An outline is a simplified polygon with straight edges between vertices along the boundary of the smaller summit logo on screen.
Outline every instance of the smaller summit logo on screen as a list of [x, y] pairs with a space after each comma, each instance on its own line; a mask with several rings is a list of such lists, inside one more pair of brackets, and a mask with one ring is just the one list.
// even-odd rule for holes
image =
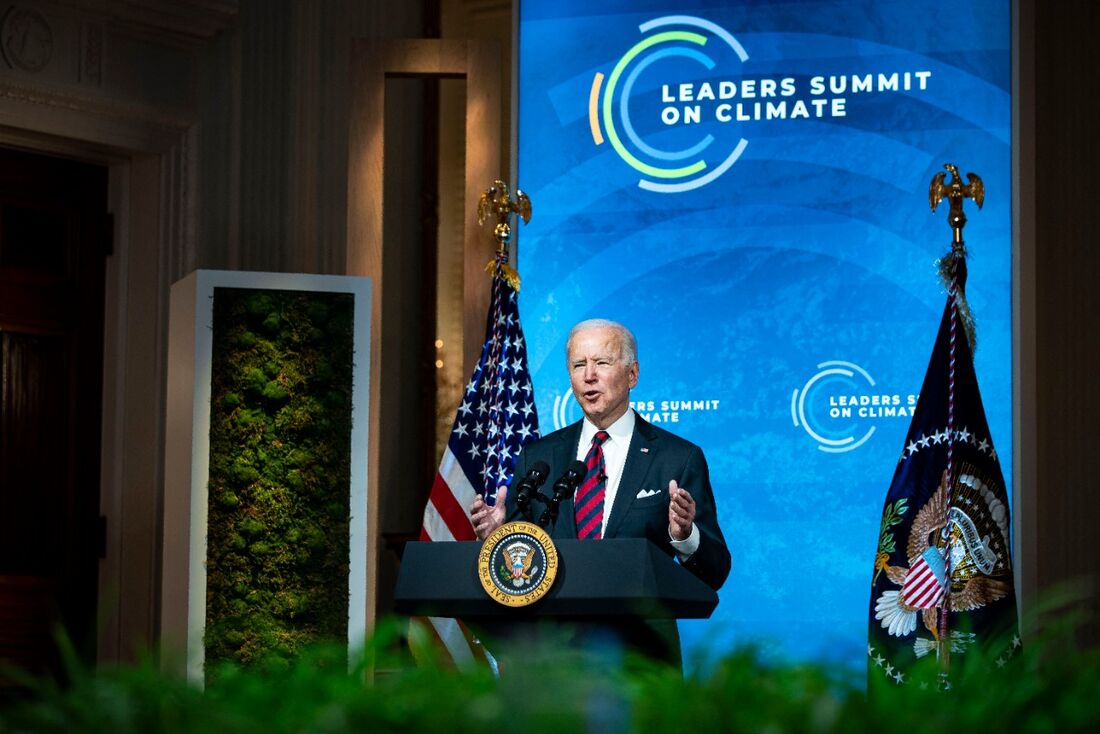
[[835, 360], [818, 363], [816, 372], [800, 387], [793, 391], [790, 408], [793, 425], [804, 430], [807, 435], [817, 443], [819, 450], [830, 453], [842, 453], [854, 450], [868, 441], [882, 422], [897, 419], [910, 420], [915, 410], [918, 396], [914, 394], [901, 394], [882, 389], [867, 370], [852, 362]]
[[[654, 424], [677, 423], [687, 423], [706, 414], [712, 414], [720, 411], [725, 404], [724, 400], [710, 395], [682, 394], [673, 395], [662, 393], [658, 397], [651, 399], [630, 400], [630, 406], [642, 419]], [[571, 390], [565, 389], [555, 395], [552, 413], [553, 430], [559, 430], [582, 418], [583, 413]]]

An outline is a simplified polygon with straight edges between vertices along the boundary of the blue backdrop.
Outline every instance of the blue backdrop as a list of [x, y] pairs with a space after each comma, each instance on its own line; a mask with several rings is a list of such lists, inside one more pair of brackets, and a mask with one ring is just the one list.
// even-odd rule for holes
[[520, 233], [521, 305], [543, 434], [580, 418], [564, 366], [564, 339], [573, 322], [598, 315], [626, 322], [639, 338], [641, 372], [633, 397], [642, 415], [704, 447], [734, 565], [712, 620], [680, 623], [686, 649], [703, 644], [718, 652], [737, 642], [759, 641], [780, 655], [861, 661], [866, 649], [868, 602], [881, 510], [929, 357], [945, 296], [933, 264], [951, 245], [945, 201], [935, 215], [928, 210], [928, 183], [947, 161], [982, 176], [988, 195], [981, 213], [968, 201], [969, 295], [978, 325], [977, 371], [996, 447], [1004, 466], [1011, 466], [1010, 188], [1010, 9], [1008, 0], [936, 4], [874, 0], [708, 2], [704, 0], [524, 0], [519, 4], [519, 184], [533, 199], [533, 219]]

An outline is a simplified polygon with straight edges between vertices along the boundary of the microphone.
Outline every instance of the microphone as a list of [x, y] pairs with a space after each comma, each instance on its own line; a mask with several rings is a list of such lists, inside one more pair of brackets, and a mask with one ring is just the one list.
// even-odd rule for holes
[[530, 520], [530, 504], [532, 497], [546, 480], [549, 472], [549, 465], [543, 461], [536, 461], [524, 477], [517, 483], [515, 492], [516, 508]]
[[549, 523], [556, 522], [561, 501], [567, 496], [572, 495], [587, 473], [587, 468], [584, 462], [575, 459], [570, 465], [566, 472], [553, 484], [554, 493], [539, 521], [540, 526], [546, 527]]

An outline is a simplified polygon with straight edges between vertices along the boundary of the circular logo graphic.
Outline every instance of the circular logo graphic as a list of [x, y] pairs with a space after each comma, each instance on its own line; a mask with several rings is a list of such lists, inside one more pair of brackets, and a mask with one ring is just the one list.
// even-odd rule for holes
[[705, 186], [725, 173], [745, 151], [748, 141], [725, 126], [706, 123], [704, 110], [713, 107], [718, 120], [729, 121], [729, 104], [723, 102], [722, 86], [736, 84], [729, 80], [716, 84], [706, 80], [715, 74], [728, 75], [730, 66], [742, 64], [750, 58], [738, 40], [725, 29], [708, 20], [692, 16], [678, 15], [655, 18], [638, 26], [643, 38], [621, 56], [607, 75], [596, 73], [589, 91], [588, 111], [592, 138], [597, 146], [607, 141], [622, 160], [642, 175], [638, 187], [660, 193], [681, 193]]
[[[832, 453], [840, 453], [850, 451], [865, 443], [875, 431], [875, 426], [871, 425], [860, 435], [861, 428], [850, 418], [851, 414], [838, 409], [829, 388], [840, 388], [840, 393], [855, 393], [861, 388], [857, 375], [872, 389], [876, 382], [867, 371], [854, 363], [834, 360], [823, 362], [817, 365], [819, 371], [808, 380], [801, 389], [794, 390], [791, 402], [791, 416], [795, 427], [801, 426], [818, 444], [821, 451]], [[843, 419], [839, 425], [827, 426], [826, 417]]]
[[536, 525], [528, 522], [511, 522], [503, 525], [487, 537], [481, 549], [478, 560], [478, 574], [482, 585], [488, 595], [502, 605], [513, 607], [527, 606], [541, 599], [550, 589], [556, 577], [558, 562], [557, 550], [548, 534]]
[[552, 417], [554, 430], [558, 430], [567, 426], [574, 422], [577, 418], [576, 414], [578, 406], [575, 397], [570, 389], [567, 389], [555, 396]]

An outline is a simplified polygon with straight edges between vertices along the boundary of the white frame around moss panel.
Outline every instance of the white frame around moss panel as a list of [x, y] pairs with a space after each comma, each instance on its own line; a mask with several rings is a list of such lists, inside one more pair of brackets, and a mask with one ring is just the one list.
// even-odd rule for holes
[[350, 549], [348, 591], [348, 633], [349, 667], [355, 664], [367, 633], [368, 465], [368, 417], [371, 281], [366, 277], [229, 271], [198, 270], [173, 284], [171, 292], [164, 493], [161, 613], [161, 638], [164, 666], [179, 669], [179, 651], [186, 649], [186, 677], [196, 686], [204, 685], [206, 596], [206, 573], [211, 377], [214, 289], [219, 288], [275, 290], [351, 294], [354, 299], [354, 338], [350, 484]]

